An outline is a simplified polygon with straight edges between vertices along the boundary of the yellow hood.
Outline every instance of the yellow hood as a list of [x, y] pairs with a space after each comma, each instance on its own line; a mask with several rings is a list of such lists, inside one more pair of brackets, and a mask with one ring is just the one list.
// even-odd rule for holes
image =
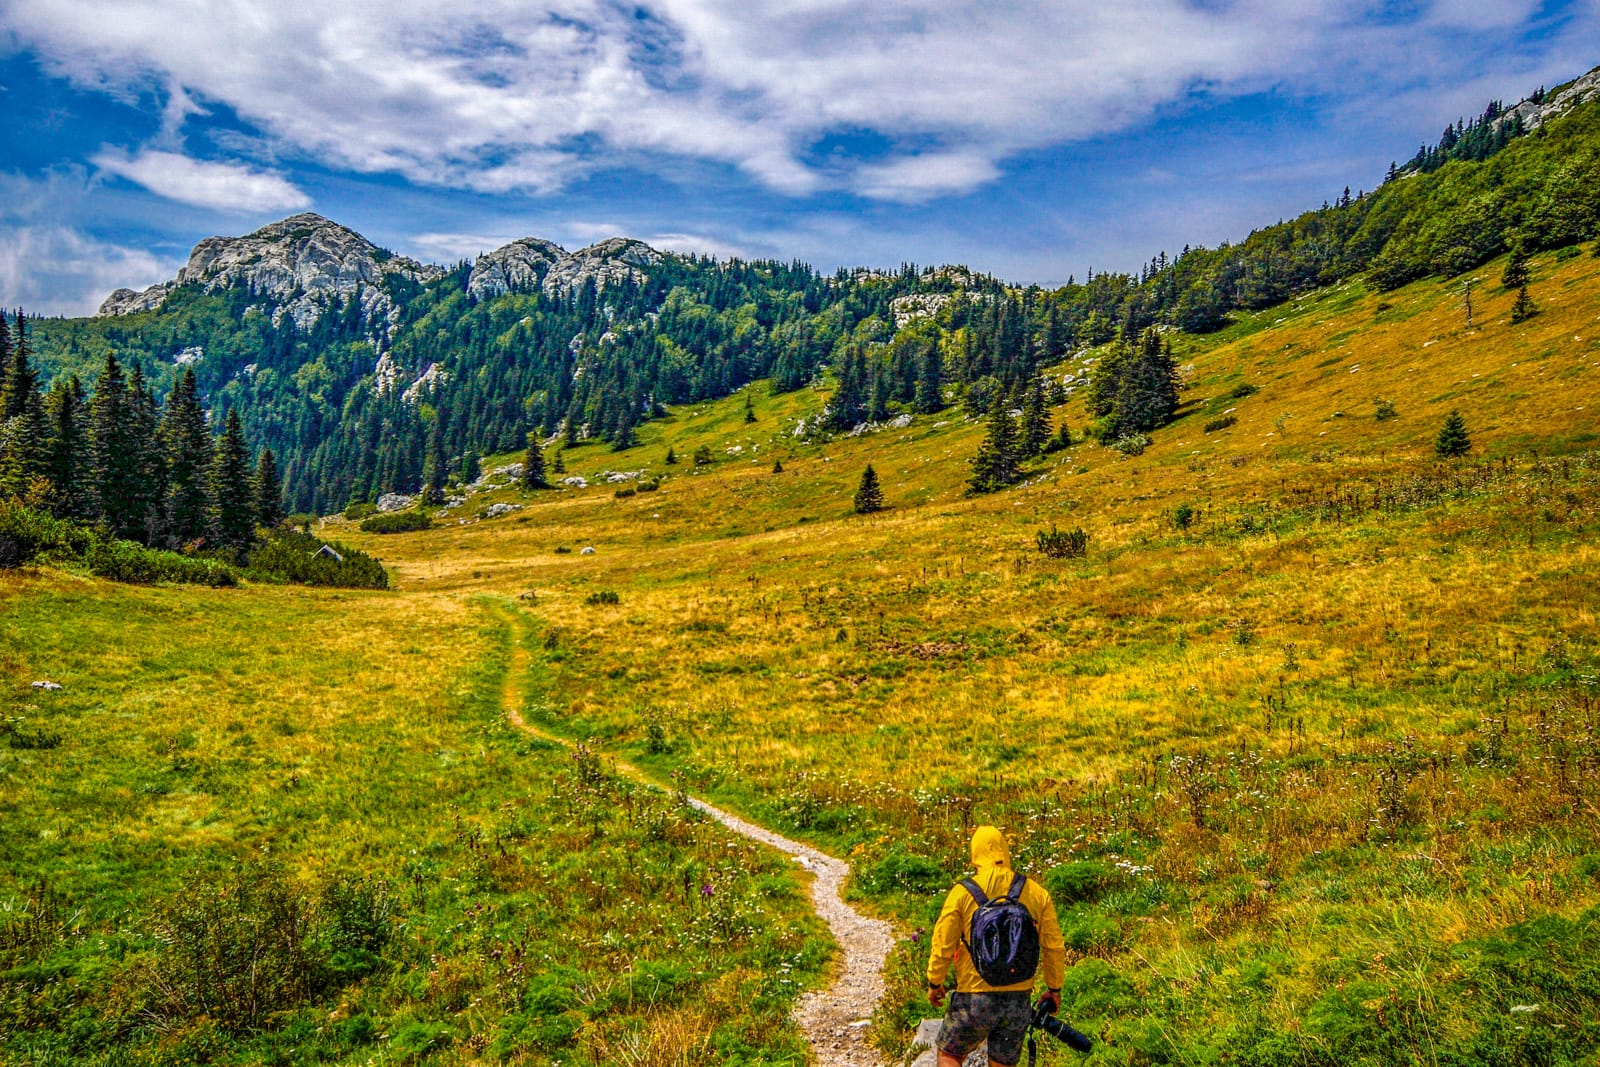
[[1009, 849], [1003, 834], [999, 829], [991, 826], [981, 826], [974, 832], [971, 843], [971, 857], [975, 867], [982, 868], [987, 866], [1010, 867]]

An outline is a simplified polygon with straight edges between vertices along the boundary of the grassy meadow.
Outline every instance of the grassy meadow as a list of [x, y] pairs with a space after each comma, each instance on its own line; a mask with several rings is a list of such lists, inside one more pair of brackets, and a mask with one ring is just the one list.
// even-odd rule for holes
[[[1600, 259], [1559, 253], [1534, 259], [1535, 318], [1512, 326], [1496, 263], [1482, 269], [1468, 328], [1460, 278], [1375, 294], [1354, 281], [1175, 344], [1191, 378], [1181, 415], [1138, 457], [1083, 442], [1036, 463], [1023, 486], [970, 498], [964, 484], [983, 428], [958, 409], [854, 437], [812, 442], [791, 432], [827, 391], [745, 395], [674, 411], [623, 454], [584, 444], [561, 457], [589, 488], [479, 493], [427, 531], [375, 536], [335, 518], [326, 531], [385, 560], [395, 592], [132, 589], [50, 570], [0, 578], [14, 725], [0, 754], [3, 1057], [19, 1062], [803, 1063], [807, 1054], [784, 1014], [799, 988], [822, 981], [828, 950], [786, 864], [689, 815], [672, 798], [673, 784], [857, 863], [854, 895], [903, 929], [875, 1036], [898, 1053], [921, 1013], [923, 934], [978, 822], [1001, 824], [1059, 900], [1073, 960], [1064, 1013], [1103, 1040], [1093, 1058], [1115, 1063], [1595, 1063], [1600, 1043], [1600, 491]], [[201, 1001], [223, 978], [228, 908], [269, 929], [293, 911], [312, 986], [277, 989], [253, 1015]], [[1450, 409], [1464, 415], [1475, 447], [1464, 460], [1437, 460], [1432, 439]], [[857, 517], [850, 499], [868, 461], [880, 475], [890, 509]], [[1085, 557], [1046, 558], [1036, 536], [1050, 527], [1087, 532]], [[583, 745], [576, 757], [508, 726], [508, 702], [533, 725]], [[605, 472], [644, 470], [661, 486], [622, 497]], [[644, 768], [669, 789], [648, 790], [611, 773], [613, 757]], [[1088, 415], [1077, 395], [1056, 411], [1081, 440]], [[1078, 381], [1091, 352], [1051, 372]], [[61, 693], [29, 691], [34, 676], [63, 682]], [[497, 501], [521, 510], [477, 521]]]

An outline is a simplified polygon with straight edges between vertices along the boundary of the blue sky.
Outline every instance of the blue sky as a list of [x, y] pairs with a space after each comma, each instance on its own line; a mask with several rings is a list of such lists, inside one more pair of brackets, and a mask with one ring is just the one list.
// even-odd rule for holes
[[1159, 251], [1220, 242], [1380, 180], [1386, 167], [1493, 97], [1511, 101], [1600, 65], [1600, 0], [1054, 0], [997, 4], [944, 0], [647, 0], [488, 0], [453, 6], [430, 0], [347, 0], [336, 6], [266, 0], [0, 0], [0, 304], [51, 314], [88, 314], [111, 289], [169, 279], [198, 239], [242, 233], [299, 210], [314, 210], [417, 259], [448, 263], [527, 235], [574, 247], [621, 233], [682, 251], [806, 260], [819, 266], [963, 263], [1012, 281], [1054, 284], [1093, 269], [1133, 269]]

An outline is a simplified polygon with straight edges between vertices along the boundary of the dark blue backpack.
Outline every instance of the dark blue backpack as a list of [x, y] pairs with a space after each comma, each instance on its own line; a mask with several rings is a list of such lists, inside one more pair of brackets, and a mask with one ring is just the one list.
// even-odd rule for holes
[[989, 900], [973, 879], [964, 879], [960, 884], [967, 889], [977, 905], [972, 921], [969, 935], [963, 942], [979, 974], [988, 985], [999, 987], [1014, 985], [1032, 978], [1038, 966], [1040, 947], [1037, 926], [1033, 917], [1020, 900], [1027, 878], [1018, 873], [1004, 896]]

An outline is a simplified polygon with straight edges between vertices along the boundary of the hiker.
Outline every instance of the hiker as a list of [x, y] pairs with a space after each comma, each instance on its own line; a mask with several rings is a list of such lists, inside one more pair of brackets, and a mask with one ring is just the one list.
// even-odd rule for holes
[[[1001, 831], [988, 825], [975, 830], [970, 847], [976, 875], [955, 885], [948, 894], [933, 931], [928, 969], [929, 1002], [937, 1008], [944, 1002], [947, 976], [953, 961], [957, 985], [937, 1038], [938, 1067], [960, 1067], [969, 1053], [988, 1040], [989, 1067], [1016, 1067], [1032, 1015], [1031, 994], [1037, 973], [1031, 964], [1034, 959], [1048, 989], [1039, 1003], [1052, 1015], [1058, 1010], [1065, 965], [1065, 948], [1052, 898], [1042, 885], [1011, 870], [1009, 849]], [[1026, 920], [1012, 908], [1010, 916], [991, 915], [975, 951], [973, 947], [973, 923], [982, 906], [991, 901], [990, 913], [1020, 903], [1036, 933], [1035, 950], [1027, 944]], [[980, 971], [999, 981], [991, 985]]]

